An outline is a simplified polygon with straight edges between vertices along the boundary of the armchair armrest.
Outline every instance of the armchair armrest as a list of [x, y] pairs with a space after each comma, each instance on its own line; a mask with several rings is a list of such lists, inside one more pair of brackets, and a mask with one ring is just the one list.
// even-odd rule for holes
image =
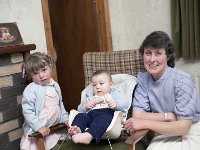
[[145, 136], [149, 131], [148, 129], [143, 129], [145, 130], [140, 130], [133, 133], [125, 142], [126, 144], [130, 145], [131, 149], [134, 150], [135, 150], [135, 144]]
[[[58, 124], [49, 128], [50, 129], [50, 133], [55, 133], [53, 132], [59, 131], [63, 129], [67, 129], [69, 127], [64, 124]], [[35, 132], [27, 136], [32, 137], [41, 137], [42, 136], [41, 133], [37, 132]]]
[[[38, 132], [35, 132], [27, 136], [31, 137], [35, 137], [37, 140], [37, 146], [38, 150], [45, 150], [44, 140], [42, 134]], [[63, 129], [69, 129], [67, 128], [69, 127], [64, 124], [59, 124], [54, 126], [53, 126], [48, 129], [50, 129], [50, 133], [55, 133], [53, 132], [59, 131]]]

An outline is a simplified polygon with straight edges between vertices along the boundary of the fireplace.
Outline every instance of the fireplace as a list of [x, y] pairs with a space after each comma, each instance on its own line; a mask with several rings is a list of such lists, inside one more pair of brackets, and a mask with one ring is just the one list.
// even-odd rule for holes
[[27, 84], [26, 80], [22, 77], [22, 64], [30, 53], [30, 51], [35, 49], [37, 45], [33, 44], [30, 44], [26, 45], [21, 45], [4, 47], [0, 47], [0, 149], [5, 150], [15, 150], [20, 148], [19, 146], [21, 137], [23, 134], [22, 128], [23, 120], [22, 109], [21, 104], [22, 94], [24, 89]]

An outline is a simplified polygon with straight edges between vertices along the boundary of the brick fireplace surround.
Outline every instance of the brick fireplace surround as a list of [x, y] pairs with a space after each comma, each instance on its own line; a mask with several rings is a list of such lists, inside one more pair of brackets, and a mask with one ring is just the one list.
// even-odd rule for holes
[[22, 137], [23, 133], [22, 128], [23, 120], [21, 103], [22, 95], [24, 89], [27, 84], [25, 79], [22, 78], [22, 70], [21, 68], [22, 64], [28, 55], [29, 55], [30, 51], [35, 49], [37, 45], [33, 44], [29, 44], [27, 45], [23, 45], [4, 47], [0, 47], [0, 150], [19, 150], [20, 138]]

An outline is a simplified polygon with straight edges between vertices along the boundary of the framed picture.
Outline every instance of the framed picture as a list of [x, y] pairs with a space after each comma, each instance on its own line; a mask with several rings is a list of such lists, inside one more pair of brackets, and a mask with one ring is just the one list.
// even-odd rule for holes
[[19, 45], [23, 44], [23, 41], [18, 28], [16, 22], [12, 22], [14, 23], [0, 23], [0, 47], [4, 47], [8, 46]]

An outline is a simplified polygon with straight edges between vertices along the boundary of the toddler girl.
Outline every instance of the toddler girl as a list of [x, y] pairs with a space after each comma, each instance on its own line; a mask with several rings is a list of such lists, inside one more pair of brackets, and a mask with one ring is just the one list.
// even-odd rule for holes
[[28, 135], [34, 132], [40, 132], [44, 138], [45, 144], [46, 149], [50, 149], [55, 146], [57, 142], [67, 136], [67, 131], [59, 132], [53, 134], [49, 134], [50, 130], [49, 127], [55, 125], [59, 123], [65, 123], [68, 127], [68, 114], [65, 109], [62, 101], [62, 97], [60, 88], [57, 82], [54, 81], [51, 77], [51, 72], [53, 65], [53, 63], [50, 57], [43, 53], [37, 52], [30, 55], [27, 60], [25, 65], [25, 69], [28, 76], [31, 77], [32, 81], [25, 89], [23, 93], [22, 106], [24, 118], [25, 120], [23, 126], [24, 134], [21, 140], [20, 147], [21, 150], [37, 150], [36, 138], [32, 137], [28, 137]]

